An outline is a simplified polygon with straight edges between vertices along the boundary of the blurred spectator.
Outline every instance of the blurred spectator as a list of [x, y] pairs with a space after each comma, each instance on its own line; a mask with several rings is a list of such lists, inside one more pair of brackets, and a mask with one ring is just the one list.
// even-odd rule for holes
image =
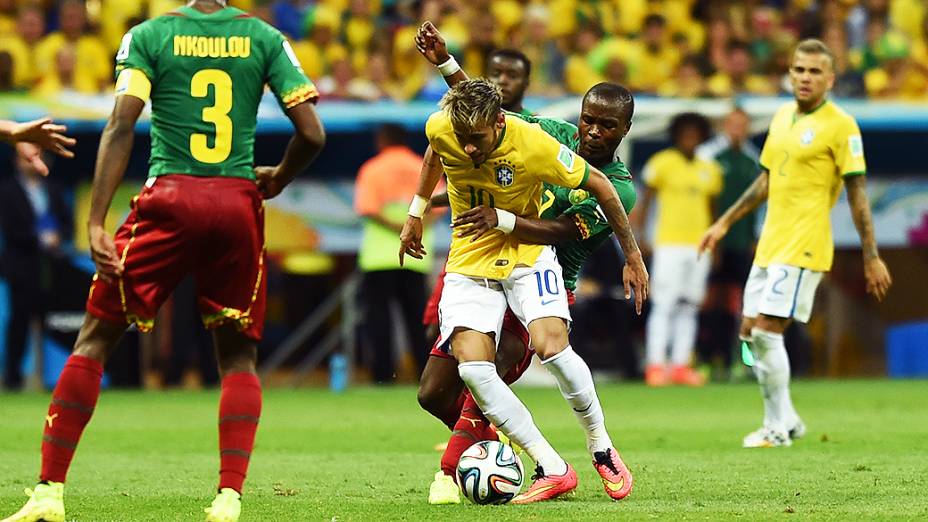
[[[427, 300], [425, 276], [430, 272], [430, 258], [419, 260], [407, 256], [403, 267], [399, 265], [395, 247], [406, 217], [409, 202], [416, 191], [423, 158], [407, 147], [405, 130], [397, 124], [388, 124], [381, 127], [376, 134], [377, 155], [364, 163], [359, 171], [355, 187], [355, 210], [364, 220], [364, 233], [358, 257], [358, 265], [363, 275], [360, 292], [359, 303], [362, 310], [361, 335], [361, 348], [373, 365], [372, 371], [375, 382], [387, 383], [394, 381], [395, 353], [391, 307], [395, 303], [400, 309], [407, 336], [407, 346], [421, 371], [428, 357], [425, 332], [420, 318]], [[430, 235], [427, 231], [422, 243], [427, 251], [432, 251]]]
[[773, 8], [767, 7], [758, 7], [753, 10], [751, 14], [751, 30], [749, 40], [750, 49], [756, 66], [758, 70], [767, 70], [768, 66], [773, 59], [774, 49], [774, 38], [777, 27], [777, 13]]
[[401, 100], [401, 94], [397, 86], [391, 79], [390, 62], [386, 54], [378, 52], [370, 55], [362, 76], [355, 77], [349, 85], [349, 91], [355, 98], [370, 101], [388, 99]]
[[332, 64], [330, 74], [324, 76], [317, 81], [316, 85], [321, 95], [328, 99], [340, 99], [345, 100], [358, 98], [350, 91], [351, 82], [354, 78], [354, 72], [350, 63], [346, 57], [341, 57]]
[[9, 52], [0, 50], [0, 92], [7, 92], [13, 90], [15, 85], [13, 80], [14, 76], [14, 72], [13, 59]]
[[0, 34], [8, 34], [14, 32], [16, 28], [16, 15], [17, 5], [15, 0], [0, 0]]
[[362, 71], [367, 63], [367, 53], [375, 32], [375, 25], [373, 8], [368, 0], [351, 0], [348, 15], [343, 27], [344, 39], [351, 52], [351, 62], [355, 70]]
[[568, 91], [573, 94], [580, 95], [585, 94], [589, 88], [603, 81], [602, 77], [589, 62], [589, 54], [596, 46], [601, 37], [598, 27], [591, 25], [580, 27], [573, 37], [573, 48], [566, 60], [563, 80]]
[[[55, 56], [55, 66], [54, 71], [44, 76], [32, 93], [39, 96], [52, 97], [57, 95], [78, 93], [75, 82], [77, 62], [77, 58], [73, 48], [70, 46], [64, 46], [59, 48]], [[84, 94], [90, 94], [88, 91]]]
[[715, 96], [726, 97], [738, 94], [748, 94], [765, 95], [774, 94], [776, 90], [765, 77], [752, 73], [752, 59], [748, 45], [739, 41], [732, 41], [728, 46], [728, 57], [724, 69], [718, 72], [709, 79], [707, 86], [709, 91]]
[[657, 92], [662, 96], [689, 98], [694, 98], [707, 96], [708, 92], [706, 88], [705, 81], [699, 69], [700, 61], [699, 57], [692, 55], [687, 57], [681, 62], [672, 78], [663, 84]]
[[463, 59], [460, 65], [474, 77], [485, 76], [487, 59], [492, 51], [498, 46], [495, 37], [495, 19], [491, 16], [486, 16], [486, 13], [474, 12], [471, 19], [469, 38], [467, 44], [460, 54]]
[[[291, 39], [298, 39], [302, 37], [304, 33], [304, 19], [309, 11], [310, 3], [308, 0], [278, 0], [271, 6], [272, 20], [273, 25]], [[315, 13], [310, 13], [310, 20]]]
[[347, 50], [338, 41], [336, 37], [339, 26], [338, 14], [325, 6], [319, 6], [314, 8], [306, 26], [308, 38], [294, 43], [292, 47], [306, 74], [312, 79], [320, 78], [332, 73], [332, 63], [347, 58]]
[[7, 389], [20, 389], [23, 384], [21, 369], [30, 323], [37, 318], [41, 324], [42, 310], [53, 258], [63, 256], [62, 245], [70, 240], [73, 229], [73, 216], [60, 190], [37, 171], [28, 157], [34, 147], [30, 144], [18, 144], [14, 175], [5, 177], [0, 184], [0, 228], [4, 239], [3, 252], [0, 265], [9, 289], [10, 315], [7, 331], [4, 385]]
[[728, 59], [728, 46], [731, 39], [731, 31], [727, 19], [723, 18], [714, 18], [709, 22], [707, 38], [707, 43], [704, 52], [706, 58], [706, 62], [715, 70], [724, 70]]
[[522, 51], [532, 63], [529, 92], [531, 94], [554, 96], [564, 93], [560, 80], [562, 74], [564, 57], [560, 52], [555, 41], [549, 35], [549, 25], [550, 13], [544, 5], [533, 4], [526, 8], [523, 23], [520, 31], [512, 43], [513, 47]]
[[[632, 212], [637, 236], [642, 239], [652, 200], [657, 199], [654, 247], [649, 268], [651, 275], [650, 311], [647, 321], [647, 358], [646, 381], [649, 386], [661, 386], [669, 384], [702, 385], [703, 379], [691, 366], [698, 325], [697, 314], [704, 297], [706, 281], [710, 267], [709, 255], [698, 256], [697, 247], [702, 235], [711, 224], [713, 201], [722, 188], [721, 172], [717, 163], [696, 157], [696, 147], [711, 136], [711, 126], [705, 117], [696, 113], [683, 113], [674, 117], [670, 125], [672, 146], [652, 156], [645, 165], [642, 176], [646, 187], [639, 204]], [[648, 251], [647, 241], [638, 242]]]
[[827, 24], [822, 37], [825, 44], [832, 50], [834, 57], [835, 85], [832, 89], [832, 95], [839, 97], [859, 97], [865, 95], [863, 75], [850, 67], [850, 59], [846, 43], [845, 27], [839, 22]]
[[[741, 314], [741, 304], [743, 288], [752, 264], [755, 241], [756, 213], [752, 212], [733, 225], [714, 254], [710, 285], [700, 318], [700, 341], [698, 345], [702, 362], [720, 365], [724, 374], [732, 365]], [[717, 199], [717, 209], [728, 209], [757, 178], [759, 171], [759, 152], [750, 140], [750, 117], [742, 108], [736, 108], [723, 119], [721, 132], [697, 149], [697, 156], [707, 161], [714, 161], [720, 165], [723, 177], [722, 190]]]
[[910, 57], [909, 44], [900, 33], [893, 31], [885, 34], [881, 37], [875, 50], [875, 56], [878, 66], [869, 69], [864, 75], [864, 81], [868, 95], [874, 98], [896, 98], [920, 100], [925, 100], [928, 92], [928, 76]]
[[637, 89], [652, 93], [657, 92], [660, 86], [671, 78], [681, 58], [673, 46], [668, 45], [667, 22], [661, 15], [651, 14], [645, 20], [642, 37], [637, 52], [637, 61], [631, 84]]
[[[112, 57], [98, 37], [87, 32], [87, 14], [83, 0], [63, 0], [59, 10], [59, 20], [60, 30], [46, 36], [37, 46], [35, 50], [36, 63], [40, 74], [47, 77], [61, 73], [62, 62], [69, 59], [67, 53], [61, 54], [62, 48], [68, 47], [74, 56], [73, 77], [72, 81], [74, 90], [81, 93], [90, 94], [98, 93], [111, 82], [113, 72]], [[58, 77], [58, 81], [63, 83], [64, 78]]]
[[10, 54], [13, 73], [12, 81], [15, 87], [22, 89], [30, 89], [36, 81], [37, 72], [35, 66], [33, 49], [45, 32], [45, 17], [43, 11], [36, 7], [27, 6], [20, 9], [16, 22], [16, 31], [0, 32], [0, 50]]

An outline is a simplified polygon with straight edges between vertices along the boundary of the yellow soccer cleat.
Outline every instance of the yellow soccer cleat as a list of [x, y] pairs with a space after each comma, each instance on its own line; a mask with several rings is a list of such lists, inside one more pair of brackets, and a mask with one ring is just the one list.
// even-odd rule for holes
[[435, 477], [429, 488], [429, 496], [428, 501], [430, 505], [458, 504], [461, 502], [460, 495], [460, 491], [457, 485], [451, 476], [446, 475], [440, 471], [435, 474]]
[[0, 522], [65, 522], [65, 512], [63, 500], [63, 490], [64, 484], [59, 482], [50, 482], [46, 484], [37, 484], [34, 490], [26, 489], [25, 494], [30, 497], [26, 504], [16, 513]]
[[203, 510], [207, 513], [206, 522], [238, 522], [241, 511], [241, 494], [230, 488], [222, 488], [210, 506]]

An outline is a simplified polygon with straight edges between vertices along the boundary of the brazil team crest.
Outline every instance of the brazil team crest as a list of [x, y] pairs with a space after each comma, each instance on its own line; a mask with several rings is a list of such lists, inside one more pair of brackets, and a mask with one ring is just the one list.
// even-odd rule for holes
[[514, 166], [506, 160], [504, 160], [498, 164], [495, 169], [497, 183], [503, 187], [508, 187], [513, 183], [514, 175]]
[[808, 129], [802, 133], [800, 137], [800, 141], [802, 145], [806, 146], [811, 144], [815, 136], [815, 133], [813, 129]]

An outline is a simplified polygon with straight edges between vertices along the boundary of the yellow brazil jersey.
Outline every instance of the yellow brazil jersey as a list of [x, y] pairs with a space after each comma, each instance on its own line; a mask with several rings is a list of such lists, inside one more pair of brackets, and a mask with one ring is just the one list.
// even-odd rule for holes
[[[432, 149], [441, 159], [448, 182], [448, 193], [453, 216], [480, 205], [503, 209], [522, 217], [539, 218], [540, 212], [543, 181], [572, 188], [583, 186], [589, 174], [589, 166], [585, 161], [546, 133], [536, 124], [531, 124], [513, 116], [506, 115], [506, 125], [498, 145], [483, 164], [475, 166], [456, 139], [449, 119], [443, 111], [431, 115], [426, 124], [426, 133]], [[506, 279], [516, 265], [532, 266], [544, 247], [540, 245], [520, 244], [514, 237], [492, 229], [474, 242], [471, 237], [453, 237], [446, 268], [447, 272], [493, 279]]]
[[657, 205], [657, 218], [654, 241], [655, 245], [674, 245], [697, 246], [703, 234], [712, 223], [711, 199], [722, 190], [722, 175], [720, 166], [714, 161], [699, 158], [687, 159], [677, 148], [668, 148], [652, 156], [644, 167], [643, 175], [644, 183], [656, 191]]
[[828, 100], [807, 115], [798, 115], [796, 103], [791, 102], [780, 108], [774, 116], [759, 162], [769, 173], [767, 212], [755, 258], [755, 264], [765, 267], [772, 263], [792, 265], [818, 271], [826, 271], [831, 268], [834, 250], [830, 217], [830, 211], [836, 202], [843, 183], [843, 176], [864, 174], [866, 168], [860, 131], [854, 118]]

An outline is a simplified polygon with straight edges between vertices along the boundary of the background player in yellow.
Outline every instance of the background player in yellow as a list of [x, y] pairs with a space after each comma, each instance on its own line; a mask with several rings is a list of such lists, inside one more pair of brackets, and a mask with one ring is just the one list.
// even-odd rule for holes
[[570, 318], [562, 273], [550, 246], [523, 244], [510, 235], [517, 216], [539, 218], [542, 182], [589, 190], [599, 201], [628, 258], [624, 276], [627, 291], [634, 286], [638, 309], [647, 295], [647, 274], [620, 200], [608, 178], [535, 125], [500, 111], [500, 90], [484, 78], [458, 82], [441, 100], [442, 111], [431, 116], [425, 127], [429, 142], [419, 188], [401, 237], [400, 256], [423, 257], [421, 215], [443, 169], [447, 175], [449, 199], [454, 216], [481, 205], [497, 208], [498, 222], [496, 229], [468, 238], [457, 232], [452, 240], [440, 309], [441, 319], [439, 345], [450, 350], [459, 363], [458, 372], [486, 416], [537, 462], [534, 484], [513, 502], [526, 503], [550, 499], [577, 488], [576, 473], [547, 442], [533, 422], [530, 413], [497, 374], [494, 359], [496, 345], [507, 304], [529, 331], [537, 354], [557, 380], [563, 396], [573, 408], [587, 435], [587, 445], [609, 496], [618, 499], [630, 493], [632, 477], [612, 446], [589, 368], [569, 345], [566, 325]]
[[[696, 113], [682, 113], [673, 118], [670, 125], [672, 146], [652, 156], [644, 167], [643, 178], [646, 186], [643, 197], [634, 217], [639, 237], [642, 237], [651, 202], [657, 199], [654, 245], [650, 266], [653, 277], [653, 290], [646, 334], [647, 367], [645, 376], [647, 384], [657, 386], [669, 384], [702, 385], [703, 379], [691, 366], [697, 331], [699, 309], [704, 298], [710, 263], [708, 256], [699, 259], [697, 248], [701, 237], [712, 222], [713, 200], [722, 189], [721, 169], [715, 161], [696, 157], [696, 147], [710, 137], [711, 125], [705, 117]], [[669, 367], [667, 352], [668, 344], [672, 347]]]
[[794, 53], [789, 75], [796, 100], [781, 107], [773, 117], [760, 159], [762, 170], [757, 180], [707, 231], [700, 244], [700, 252], [711, 250], [735, 222], [766, 200], [767, 212], [750, 275], [745, 287], [741, 338], [751, 353], [764, 400], [764, 421], [761, 428], [747, 435], [742, 442], [745, 447], [789, 446], [806, 431], [793, 406], [789, 391], [790, 367], [782, 333], [793, 319], [806, 323], [810, 316], [816, 288], [824, 273], [831, 269], [834, 249], [829, 211], [837, 200], [842, 184], [846, 183], [851, 212], [861, 240], [867, 291], [880, 301], [884, 298], [892, 282], [888, 269], [878, 254], [868, 198], [865, 189], [865, 160], [860, 132], [855, 119], [826, 98], [834, 83], [834, 58], [827, 46], [819, 40], [809, 39], [800, 43]]

